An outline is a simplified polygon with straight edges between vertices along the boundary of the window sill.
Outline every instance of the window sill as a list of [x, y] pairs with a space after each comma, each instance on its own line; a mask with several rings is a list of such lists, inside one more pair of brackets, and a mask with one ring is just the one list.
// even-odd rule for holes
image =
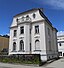
[[24, 35], [24, 33], [20, 33], [20, 35]]
[[24, 36], [24, 34], [19, 34], [19, 36]]
[[18, 36], [14, 36], [12, 37], [16, 37]]
[[34, 52], [37, 51], [41, 52], [41, 50], [34, 50]]
[[33, 35], [40, 35], [40, 33], [36, 33]]
[[18, 52], [16, 50], [12, 50], [14, 51], [10, 51], [13, 52]]
[[20, 50], [17, 52], [25, 52], [25, 50]]

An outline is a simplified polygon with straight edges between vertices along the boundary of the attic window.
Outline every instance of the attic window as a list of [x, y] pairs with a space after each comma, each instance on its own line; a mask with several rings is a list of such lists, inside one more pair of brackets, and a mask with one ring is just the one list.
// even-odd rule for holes
[[36, 16], [36, 14], [33, 14], [33, 18], [37, 17]]
[[24, 15], [22, 18], [22, 21], [24, 21]]
[[26, 18], [27, 21], [29, 19], [29, 15], [27, 15]]
[[17, 17], [16, 22], [18, 22], [18, 18]]

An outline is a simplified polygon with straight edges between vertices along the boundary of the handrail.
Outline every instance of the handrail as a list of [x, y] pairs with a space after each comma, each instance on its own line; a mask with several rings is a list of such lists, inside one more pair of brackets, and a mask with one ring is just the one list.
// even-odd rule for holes
[[28, 18], [24, 17], [19, 19], [18, 20], [17, 22], [19, 23], [24, 22], [30, 22], [31, 20], [31, 18], [29, 16]]

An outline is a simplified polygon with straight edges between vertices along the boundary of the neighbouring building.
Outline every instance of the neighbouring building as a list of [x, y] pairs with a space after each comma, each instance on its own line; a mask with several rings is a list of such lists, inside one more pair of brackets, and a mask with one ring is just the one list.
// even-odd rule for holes
[[58, 46], [59, 57], [63, 57], [64, 55], [64, 32], [60, 31], [62, 32], [58, 32], [57, 38]]
[[6, 35], [2, 36], [0, 34], [0, 55], [2, 51], [3, 52], [8, 52], [9, 46], [9, 36]]
[[32, 9], [16, 15], [13, 17], [13, 19], [12, 23], [10, 27], [10, 35], [9, 50], [9, 55], [16, 54], [39, 54], [41, 55], [41, 59], [42, 61], [46, 61], [52, 59], [52, 58], [56, 58], [58, 57], [58, 53], [57, 38], [57, 29], [52, 26], [52, 24], [44, 14], [42, 10], [43, 9], [35, 8], [37, 9]]

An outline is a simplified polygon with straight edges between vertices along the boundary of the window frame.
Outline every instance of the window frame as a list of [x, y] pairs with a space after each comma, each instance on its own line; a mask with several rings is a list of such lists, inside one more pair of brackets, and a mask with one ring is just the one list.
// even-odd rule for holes
[[62, 46], [61, 42], [60, 44], [59, 42], [59, 46]]
[[20, 34], [24, 34], [24, 26], [21, 26], [20, 29]]
[[48, 28], [48, 36], [51, 36], [50, 32], [50, 28]]
[[[35, 51], [41, 51], [40, 48], [40, 42], [37, 38], [37, 40], [35, 40]], [[37, 44], [36, 46], [37, 41], [39, 44], [39, 49], [37, 49]]]
[[13, 42], [13, 51], [16, 51], [16, 42]]
[[35, 34], [39, 34], [39, 25], [35, 25]]
[[20, 40], [20, 44], [19, 51], [24, 51], [24, 41], [22, 40]]
[[16, 37], [17, 35], [17, 30], [14, 30], [14, 32], [13, 36]]
[[62, 52], [59, 52], [59, 56], [62, 56]]
[[48, 41], [49, 45], [49, 51], [52, 51], [51, 44], [51, 40]]
[[33, 13], [33, 17], [35, 20], [36, 15], [37, 14]]

